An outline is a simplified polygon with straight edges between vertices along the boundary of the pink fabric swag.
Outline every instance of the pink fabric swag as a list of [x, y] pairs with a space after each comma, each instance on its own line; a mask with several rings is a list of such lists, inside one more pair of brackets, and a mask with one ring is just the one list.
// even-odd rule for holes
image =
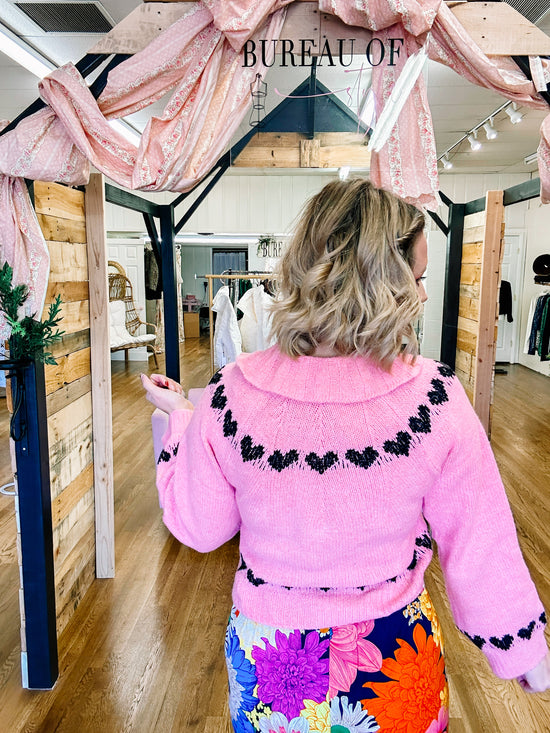
[[[49, 107], [23, 120], [15, 129], [0, 138], [0, 259], [14, 264], [17, 282], [31, 283], [30, 310], [41, 313], [47, 284], [47, 250], [22, 178], [63, 182], [73, 185], [87, 183], [90, 163], [121, 186], [143, 191], [188, 191], [205, 176], [226, 149], [250, 105], [249, 86], [256, 74], [266, 72], [260, 63], [251, 68], [241, 67], [240, 50], [248, 38], [278, 39], [290, 0], [208, 0], [192, 4], [183, 16], [142, 51], [113, 69], [101, 97], [96, 101], [72, 63], [56, 70], [40, 83], [40, 94]], [[360, 3], [349, 0], [319, 0], [320, 11], [339, 16], [346, 23], [372, 29], [380, 37], [403, 37], [406, 41], [394, 67], [381, 65], [373, 69], [373, 82], [379, 111], [387, 99], [408, 57], [428, 41], [429, 57], [453, 68], [474, 83], [495, 90], [522, 104], [542, 108], [546, 105], [532, 84], [508, 58], [488, 59], [471, 40], [446, 4], [440, 0], [370, 0]], [[407, 100], [385, 146], [372, 156], [371, 177], [375, 184], [391, 190], [413, 202], [429, 208], [437, 207], [438, 178], [434, 136], [424, 83], [421, 75]], [[109, 120], [136, 112], [172, 92], [162, 116], [151, 118], [137, 148], [110, 127]], [[550, 118], [542, 124], [539, 163], [543, 202], [550, 200]], [[6, 327], [0, 320], [0, 339], [8, 336]]]

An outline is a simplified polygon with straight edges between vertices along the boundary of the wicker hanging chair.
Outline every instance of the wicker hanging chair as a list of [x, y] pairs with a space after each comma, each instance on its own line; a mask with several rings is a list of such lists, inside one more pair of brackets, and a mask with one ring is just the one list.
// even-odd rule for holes
[[[117, 261], [108, 260], [108, 267], [116, 271], [108, 273], [111, 335], [111, 352], [125, 350], [125, 359], [128, 360], [128, 352], [130, 348], [136, 348], [144, 346], [152, 352], [156, 367], [158, 368], [157, 351], [154, 345], [157, 336], [155, 324], [147, 322], [141, 320], [136, 309], [133, 296], [133, 286], [124, 269]], [[153, 333], [137, 334], [142, 326], [153, 328]]]

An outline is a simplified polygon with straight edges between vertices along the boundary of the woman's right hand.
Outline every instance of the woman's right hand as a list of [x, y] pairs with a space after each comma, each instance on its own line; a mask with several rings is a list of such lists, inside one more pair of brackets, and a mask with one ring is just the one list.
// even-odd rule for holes
[[536, 667], [517, 678], [518, 681], [523, 690], [529, 693], [543, 692], [550, 689], [550, 650], [540, 663]]
[[146, 398], [157, 408], [168, 414], [176, 410], [183, 409], [194, 410], [193, 404], [184, 397], [183, 390], [179, 384], [173, 380], [163, 375], [154, 374], [149, 377], [145, 374], [141, 374], [141, 378], [142, 384], [146, 392]]

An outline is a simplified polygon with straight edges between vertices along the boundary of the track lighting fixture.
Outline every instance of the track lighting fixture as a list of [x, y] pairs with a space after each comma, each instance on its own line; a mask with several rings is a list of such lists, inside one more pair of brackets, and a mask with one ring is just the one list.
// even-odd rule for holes
[[493, 124], [493, 120], [491, 119], [482, 124], [486, 134], [487, 140], [492, 140], [498, 138], [498, 133]]
[[444, 169], [448, 170], [452, 168], [453, 164], [449, 159], [447, 155], [445, 155], [441, 158]]
[[345, 181], [349, 176], [350, 171], [350, 167], [348, 166], [343, 166], [341, 167], [340, 167], [338, 172], [340, 180]]
[[471, 133], [467, 135], [467, 139], [470, 144], [472, 151], [476, 151], [480, 150], [482, 146], [481, 142], [477, 139], [477, 135], [476, 130], [473, 130], [472, 133]]
[[510, 122], [513, 124], [517, 124], [521, 122], [523, 117], [522, 113], [517, 109], [517, 105], [513, 102], [510, 106], [506, 107], [505, 112], [510, 118]]

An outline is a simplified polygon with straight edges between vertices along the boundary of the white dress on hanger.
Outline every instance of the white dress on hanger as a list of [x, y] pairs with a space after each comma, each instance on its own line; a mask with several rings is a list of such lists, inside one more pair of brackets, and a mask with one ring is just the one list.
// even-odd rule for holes
[[220, 368], [226, 364], [235, 361], [237, 357], [242, 351], [242, 344], [240, 332], [235, 311], [231, 302], [228, 286], [222, 286], [218, 291], [212, 303], [212, 310], [217, 313], [213, 340], [214, 352], [214, 362], [216, 367]]
[[274, 299], [264, 290], [263, 286], [259, 285], [253, 287], [246, 291], [237, 304], [237, 308], [242, 311], [243, 316], [239, 323], [243, 351], [248, 353], [268, 348], [274, 344], [275, 340], [270, 334], [272, 316], [269, 310], [269, 306]]

